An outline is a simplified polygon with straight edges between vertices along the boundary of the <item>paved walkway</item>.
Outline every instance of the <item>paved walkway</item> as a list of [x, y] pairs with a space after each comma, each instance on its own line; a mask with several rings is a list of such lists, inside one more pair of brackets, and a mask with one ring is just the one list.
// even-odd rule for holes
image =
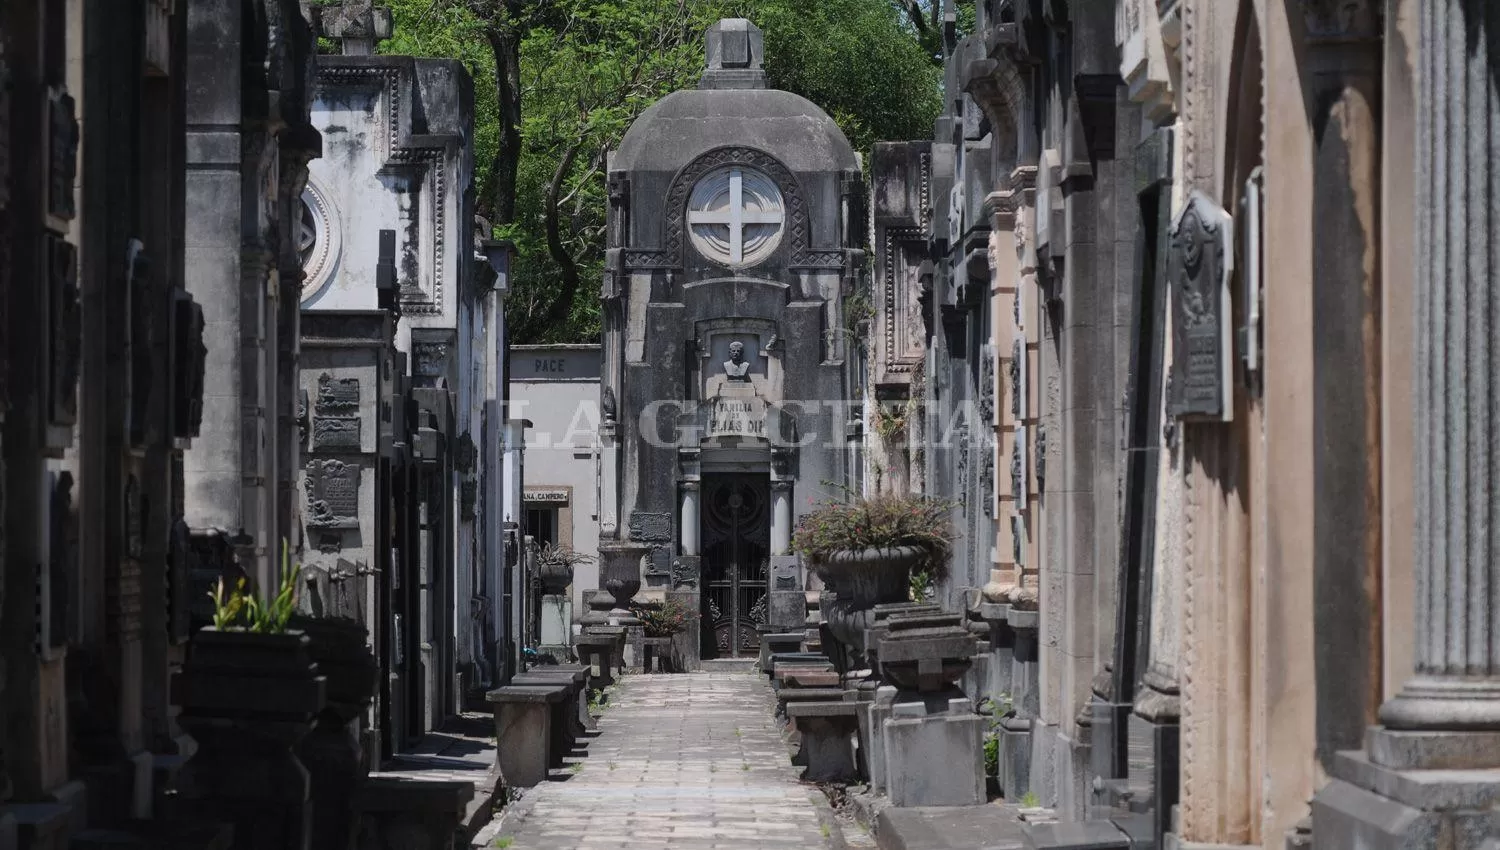
[[755, 673], [699, 673], [671, 675], [636, 675], [624, 677], [599, 721], [599, 735], [587, 745], [588, 754], [567, 780], [550, 782], [530, 792], [501, 818], [499, 835], [490, 845], [515, 850], [658, 850], [779, 850], [828, 848], [834, 824], [823, 825], [819, 812], [823, 794], [814, 786], [801, 784], [773, 719], [774, 698], [764, 677]]

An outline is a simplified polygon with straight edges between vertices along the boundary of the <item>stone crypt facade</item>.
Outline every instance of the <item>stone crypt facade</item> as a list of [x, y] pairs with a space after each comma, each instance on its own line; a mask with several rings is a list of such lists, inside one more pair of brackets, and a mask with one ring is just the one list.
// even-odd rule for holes
[[762, 35], [748, 20], [724, 20], [707, 32], [707, 68], [698, 89], [673, 92], [639, 117], [609, 159], [609, 250], [603, 290], [605, 323], [601, 386], [601, 547], [627, 540], [649, 547], [636, 577], [650, 594], [673, 594], [701, 613], [698, 639], [685, 649], [690, 666], [700, 657], [753, 657], [760, 626], [801, 627], [804, 619], [803, 573], [789, 547], [795, 518], [813, 502], [837, 496], [826, 482], [843, 482], [848, 474], [846, 437], [848, 385], [842, 304], [863, 270], [861, 164], [836, 123], [805, 98], [765, 88]]

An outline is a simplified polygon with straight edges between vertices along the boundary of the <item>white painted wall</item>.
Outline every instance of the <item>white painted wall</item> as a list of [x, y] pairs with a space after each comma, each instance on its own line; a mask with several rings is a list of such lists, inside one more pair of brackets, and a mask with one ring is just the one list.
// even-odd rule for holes
[[[515, 346], [510, 351], [510, 394], [513, 418], [528, 420], [523, 491], [570, 489], [572, 547], [577, 551], [597, 558], [600, 531], [597, 478], [598, 429], [600, 417], [600, 346]], [[578, 565], [572, 587], [575, 620], [587, 610], [582, 600], [582, 591], [598, 588], [598, 563]]]

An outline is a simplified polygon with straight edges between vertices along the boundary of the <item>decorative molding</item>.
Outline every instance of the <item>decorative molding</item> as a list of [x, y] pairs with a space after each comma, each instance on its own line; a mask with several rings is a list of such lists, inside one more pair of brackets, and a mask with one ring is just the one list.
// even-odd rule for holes
[[331, 283], [342, 252], [342, 223], [337, 211], [330, 203], [324, 193], [310, 178], [305, 185], [300, 201], [311, 218], [312, 251], [303, 261], [304, 275], [302, 301], [306, 302], [319, 295]]
[[789, 266], [796, 268], [817, 268], [842, 269], [846, 257], [843, 251], [813, 251], [805, 195], [795, 175], [775, 157], [754, 148], [727, 146], [708, 151], [683, 167], [674, 178], [666, 197], [663, 248], [659, 250], [624, 250], [623, 264], [627, 272], [682, 268], [686, 266], [685, 214], [688, 196], [701, 178], [719, 168], [738, 165], [755, 169], [767, 175], [783, 195], [785, 239], [790, 251]]
[[898, 345], [898, 334], [906, 332], [919, 317], [920, 311], [915, 316], [903, 280], [898, 280], [897, 266], [902, 266], [900, 246], [904, 243], [922, 244], [925, 230], [918, 228], [886, 228], [883, 249], [883, 303], [881, 307], [882, 334], [884, 341], [884, 354], [881, 365], [885, 375], [910, 375], [922, 364], [923, 346]]
[[402, 311], [405, 315], [437, 315], [442, 314], [445, 247], [445, 230], [447, 195], [447, 175], [442, 165], [447, 150], [441, 148], [405, 147], [400, 144], [401, 86], [402, 73], [399, 68], [379, 66], [335, 66], [318, 67], [316, 86], [318, 91], [337, 88], [374, 88], [382, 91], [386, 107], [382, 113], [385, 125], [384, 132], [377, 134], [384, 144], [382, 169], [412, 167], [432, 172], [434, 183], [432, 195], [434, 247], [431, 294], [415, 286], [422, 294], [418, 295], [409, 288], [403, 288], [400, 302]]

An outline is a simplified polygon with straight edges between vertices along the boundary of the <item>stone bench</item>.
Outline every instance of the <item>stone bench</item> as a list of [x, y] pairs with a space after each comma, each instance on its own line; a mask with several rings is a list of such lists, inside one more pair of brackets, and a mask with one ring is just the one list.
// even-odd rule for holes
[[557, 751], [553, 730], [554, 706], [568, 698], [569, 684], [535, 686], [509, 685], [490, 691], [485, 697], [495, 707], [497, 761], [505, 783], [512, 787], [533, 787], [546, 780], [549, 767], [561, 766], [562, 753]]
[[818, 663], [800, 662], [794, 663], [782, 662], [772, 674], [772, 686], [779, 689], [786, 685], [786, 678], [791, 675], [826, 673], [837, 674], [830, 662]]
[[761, 668], [764, 673], [770, 676], [771, 668], [770, 660], [772, 655], [778, 654], [799, 653], [803, 651], [803, 642], [805, 638], [805, 632], [789, 632], [787, 633], [764, 633], [759, 636], [760, 644], [759, 659]]
[[857, 726], [858, 705], [854, 702], [834, 701], [815, 701], [811, 702], [791, 702], [787, 704], [787, 713], [801, 738], [801, 746], [807, 762], [801, 779], [814, 782], [851, 782], [858, 778], [854, 757], [853, 740]]
[[581, 703], [586, 714], [587, 707], [586, 671], [555, 673], [538, 673], [529, 671], [513, 677], [509, 684], [516, 686], [548, 686], [561, 684], [569, 688], [564, 698], [554, 706], [552, 728], [560, 757], [571, 751], [579, 738], [587, 731], [580, 720], [578, 707]]
[[619, 640], [615, 636], [585, 633], [574, 638], [574, 648], [582, 662], [590, 668], [588, 687], [595, 691], [601, 691], [614, 683], [614, 672], [621, 656]]
[[820, 653], [806, 652], [798, 652], [782, 652], [768, 653], [765, 660], [763, 670], [768, 675], [773, 675], [776, 668], [779, 664], [796, 663], [831, 664], [830, 658]]
[[672, 660], [672, 647], [673, 639], [669, 637], [646, 637], [641, 639], [642, 655], [642, 673], [652, 672], [653, 662], [655, 662], [656, 672], [663, 673], [671, 672]]
[[826, 701], [832, 702], [841, 701], [852, 701], [853, 693], [841, 688], [833, 687], [819, 687], [815, 688], [783, 688], [776, 694], [777, 700], [776, 717], [787, 717], [787, 708], [790, 703]]
[[784, 670], [780, 677], [784, 688], [823, 688], [838, 687], [840, 683], [840, 677], [838, 673], [829, 669], [816, 668], [809, 666], [805, 668], [795, 667]]
[[589, 668], [582, 665], [572, 664], [568, 665], [549, 665], [533, 667], [518, 676], [511, 684], [531, 684], [530, 680], [526, 682], [518, 681], [522, 677], [547, 677], [547, 683], [570, 682], [577, 684], [577, 692], [574, 696], [575, 716], [571, 725], [577, 737], [594, 728], [593, 718], [588, 709], [589, 701], [588, 681], [590, 674]]

